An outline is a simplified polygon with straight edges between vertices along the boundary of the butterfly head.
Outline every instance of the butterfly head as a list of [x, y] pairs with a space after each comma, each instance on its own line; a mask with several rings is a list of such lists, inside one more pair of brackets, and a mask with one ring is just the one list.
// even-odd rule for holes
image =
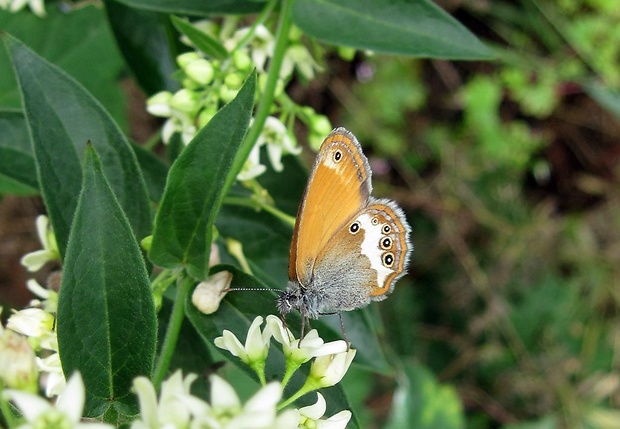
[[287, 290], [280, 295], [277, 299], [277, 308], [280, 314], [284, 315], [294, 310], [299, 311], [303, 317], [313, 319], [319, 318], [320, 313], [319, 309], [320, 305], [320, 296], [312, 293], [304, 287], [301, 287], [297, 281], [290, 281]]

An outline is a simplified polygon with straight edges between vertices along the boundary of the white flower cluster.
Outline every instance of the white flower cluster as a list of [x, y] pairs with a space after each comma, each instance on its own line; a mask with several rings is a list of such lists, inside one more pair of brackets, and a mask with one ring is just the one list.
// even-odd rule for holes
[[[263, 319], [260, 315], [256, 317], [250, 327], [244, 344], [230, 331], [225, 330], [222, 336], [215, 339], [215, 345], [228, 351], [254, 370], [263, 384], [263, 388], [278, 389], [276, 402], [280, 400], [283, 388], [287, 385], [292, 375], [305, 363], [313, 359], [308, 376], [303, 386], [295, 393], [279, 405], [277, 409], [282, 409], [307, 393], [339, 383], [346, 373], [356, 353], [355, 349], [350, 349], [345, 341], [340, 340], [326, 343], [319, 336], [316, 330], [312, 330], [302, 339], [296, 339], [288, 328], [284, 327], [282, 322], [277, 316], [268, 315], [265, 328], [261, 330]], [[344, 410], [327, 419], [321, 419], [327, 408], [323, 396], [317, 392], [318, 397], [316, 405], [295, 410], [299, 427], [325, 427], [321, 422], [329, 422], [329, 428], [344, 428], [352, 416], [349, 410]], [[264, 371], [271, 341], [271, 337], [282, 345], [286, 361], [286, 368], [282, 382], [266, 383]], [[285, 413], [293, 413], [288, 409]]]
[[[27, 281], [27, 287], [38, 298], [31, 301], [29, 307], [13, 313], [8, 319], [6, 329], [0, 325], [0, 379], [6, 387], [32, 392], [37, 390], [39, 379], [44, 383], [46, 396], [51, 397], [60, 394], [64, 389], [66, 384], [61, 365], [55, 328], [55, 314], [57, 310], [58, 296], [57, 292], [43, 287], [34, 279]], [[60, 259], [55, 237], [46, 216], [39, 216], [36, 221], [38, 234], [44, 249], [24, 255], [21, 262], [31, 272], [37, 271], [47, 262]]]
[[[266, 26], [260, 25], [236, 29], [237, 22], [236, 18], [226, 18], [220, 26], [211, 21], [198, 21], [191, 25], [209, 37], [221, 42], [231, 55], [225, 60], [214, 59], [202, 52], [183, 36], [182, 40], [196, 50], [182, 54], [176, 58], [180, 69], [177, 75], [183, 88], [175, 92], [162, 91], [150, 97], [147, 103], [147, 110], [155, 116], [167, 118], [162, 130], [162, 140], [167, 144], [175, 133], [180, 133], [183, 143], [188, 144], [200, 128], [206, 125], [220, 108], [234, 98], [240, 89], [246, 77], [254, 67], [258, 72], [259, 93], [263, 92], [267, 78], [266, 67], [274, 53], [275, 39]], [[319, 67], [308, 50], [301, 42], [301, 32], [294, 30], [289, 36], [290, 42], [281, 67], [275, 96], [274, 115], [267, 118], [261, 134], [238, 177], [242, 181], [248, 181], [262, 174], [267, 169], [260, 161], [260, 148], [266, 147], [270, 163], [275, 171], [282, 171], [281, 157], [288, 154], [298, 155], [301, 149], [286, 123], [291, 126], [296, 116], [307, 124], [310, 130], [310, 141], [321, 139], [332, 130], [331, 122], [323, 115], [316, 114], [312, 108], [298, 106], [283, 93], [283, 89], [296, 70], [303, 79], [312, 79], [315, 72]]]

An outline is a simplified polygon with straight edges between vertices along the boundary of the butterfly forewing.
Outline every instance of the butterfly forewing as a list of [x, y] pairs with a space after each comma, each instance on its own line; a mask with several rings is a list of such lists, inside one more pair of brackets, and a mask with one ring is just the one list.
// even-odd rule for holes
[[352, 134], [341, 127], [331, 132], [322, 145], [314, 165], [299, 209], [290, 252], [289, 275], [290, 280], [299, 280], [301, 285], [307, 285], [312, 276], [312, 271], [317, 257], [337, 231], [368, 203], [371, 190], [370, 168], [358, 142]]

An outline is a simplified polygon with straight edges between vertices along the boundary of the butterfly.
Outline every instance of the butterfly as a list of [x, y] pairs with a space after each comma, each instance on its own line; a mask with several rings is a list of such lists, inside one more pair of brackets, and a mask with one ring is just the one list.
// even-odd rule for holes
[[406, 272], [412, 248], [409, 238], [411, 229], [401, 208], [391, 200], [373, 198], [370, 166], [356, 137], [344, 128], [336, 128], [327, 137], [322, 144], [313, 166], [299, 207], [290, 249], [287, 288], [277, 299], [277, 308], [282, 315], [298, 309], [304, 321], [317, 318], [321, 315], [338, 313], [364, 307], [372, 301], [382, 301], [394, 288], [395, 284]]

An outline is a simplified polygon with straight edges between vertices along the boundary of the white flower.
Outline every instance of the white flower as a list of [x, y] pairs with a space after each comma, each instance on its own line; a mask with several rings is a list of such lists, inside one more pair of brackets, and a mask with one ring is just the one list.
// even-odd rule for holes
[[2, 385], [7, 387], [34, 393], [37, 389], [38, 372], [36, 364], [34, 351], [25, 337], [8, 329], [4, 330], [0, 323], [0, 380]]
[[46, 288], [41, 285], [34, 279], [29, 279], [26, 284], [28, 289], [37, 297], [28, 304], [32, 307], [41, 307], [45, 311], [49, 313], [57, 313], [58, 296], [57, 292]]
[[85, 392], [83, 382], [80, 374], [76, 372], [71, 377], [63, 394], [58, 398], [54, 406], [48, 401], [36, 395], [14, 390], [5, 390], [4, 394], [9, 400], [13, 401], [20, 410], [27, 422], [19, 427], [22, 429], [29, 429], [53, 427], [64, 428], [80, 428], [85, 427], [94, 429], [98, 428], [105, 429], [114, 427], [111, 425], [100, 423], [85, 423], [81, 422], [81, 418], [85, 401]]
[[270, 344], [271, 332], [267, 329], [261, 332], [260, 327], [263, 321], [262, 316], [257, 316], [252, 323], [247, 334], [245, 345], [242, 344], [233, 333], [227, 330], [223, 330], [223, 336], [217, 338], [213, 341], [217, 347], [227, 350], [232, 354], [240, 358], [244, 363], [249, 364], [256, 362], [264, 362], [267, 356]]
[[39, 239], [44, 249], [29, 253], [23, 256], [20, 262], [24, 266], [31, 272], [37, 271], [45, 264], [50, 261], [59, 260], [60, 256], [56, 240], [53, 232], [49, 225], [49, 221], [46, 215], [39, 215], [36, 220], [36, 226]]
[[173, 94], [168, 91], [162, 91], [157, 93], [150, 97], [147, 101], [147, 111], [151, 114], [158, 117], [170, 117], [172, 114], [170, 104]]
[[[272, 34], [265, 26], [261, 24], [255, 28], [253, 36], [249, 43], [251, 58], [257, 68], [260, 72], [264, 72], [264, 67], [268, 58], [272, 57], [275, 45], [275, 40]], [[247, 34], [250, 28], [244, 28], [237, 31], [232, 38], [226, 41], [225, 45], [227, 49], [231, 50], [235, 48], [238, 42], [242, 40]]]
[[287, 154], [297, 154], [301, 153], [301, 148], [295, 145], [286, 128], [277, 117], [269, 116], [266, 120], [262, 131], [257, 141], [256, 145], [266, 145], [270, 162], [275, 171], [280, 172], [283, 168], [281, 157]]
[[323, 339], [319, 337], [317, 330], [313, 329], [301, 340], [295, 339], [292, 333], [289, 329], [284, 327], [280, 318], [270, 314], [266, 319], [268, 328], [269, 328], [274, 339], [282, 344], [285, 357], [294, 361], [300, 365], [315, 357], [347, 352], [347, 343], [341, 340], [325, 343]]
[[[268, 429], [272, 428], [276, 417], [276, 404], [280, 401], [282, 394], [282, 387], [279, 382], [271, 382], [263, 387], [247, 401], [240, 414], [234, 417], [225, 427], [230, 429], [239, 428], [255, 429], [263, 428]], [[214, 403], [214, 412], [218, 411]]]
[[212, 314], [216, 312], [219, 307], [221, 301], [227, 293], [223, 292], [230, 286], [232, 279], [232, 274], [227, 271], [222, 271], [208, 277], [205, 281], [199, 283], [192, 295], [192, 302], [201, 313], [208, 314]]
[[61, 364], [59, 353], [56, 352], [44, 358], [37, 357], [36, 360], [37, 365], [42, 374], [41, 373], [45, 386], [45, 393], [47, 397], [51, 397], [56, 396], [64, 392], [67, 384]]
[[321, 70], [318, 64], [314, 59], [306, 47], [301, 44], [297, 43], [292, 45], [288, 48], [284, 58], [280, 72], [280, 77], [284, 79], [288, 78], [292, 73], [294, 68], [296, 68], [301, 76], [308, 80], [314, 79], [314, 70]]
[[238, 174], [237, 179], [241, 181], [245, 181], [253, 179], [257, 177], [266, 171], [266, 167], [260, 163], [260, 145], [256, 144], [251, 151], [240, 173]]
[[346, 373], [356, 353], [356, 349], [349, 349], [348, 351], [336, 354], [317, 357], [312, 363], [309, 376], [306, 384], [310, 383], [317, 388], [328, 387], [332, 386], [340, 382]]
[[326, 402], [321, 394], [317, 392], [317, 401], [314, 405], [303, 407], [299, 409], [300, 416], [299, 427], [301, 428], [334, 429], [345, 429], [347, 424], [350, 420], [352, 415], [350, 411], [346, 410], [341, 411], [329, 418], [324, 420], [320, 418], [325, 414], [326, 408]]
[[54, 316], [50, 313], [38, 308], [28, 308], [16, 312], [8, 318], [7, 327], [21, 334], [29, 337], [40, 338], [51, 333], [54, 326]]
[[0, 5], [4, 9], [9, 8], [11, 13], [15, 13], [19, 11], [28, 5], [34, 14], [40, 17], [45, 17], [46, 13], [43, 0], [4, 0]]
[[141, 419], [135, 420], [132, 424], [132, 429], [156, 429], [162, 427], [187, 427], [190, 421], [190, 409], [186, 403], [186, 398], [190, 396], [190, 389], [191, 385], [198, 377], [194, 374], [189, 374], [184, 379], [180, 370], [172, 374], [167, 380], [162, 383], [159, 402], [158, 402], [154, 387], [148, 378], [141, 376], [133, 380], [133, 388], [138, 396], [140, 407], [140, 415]]

